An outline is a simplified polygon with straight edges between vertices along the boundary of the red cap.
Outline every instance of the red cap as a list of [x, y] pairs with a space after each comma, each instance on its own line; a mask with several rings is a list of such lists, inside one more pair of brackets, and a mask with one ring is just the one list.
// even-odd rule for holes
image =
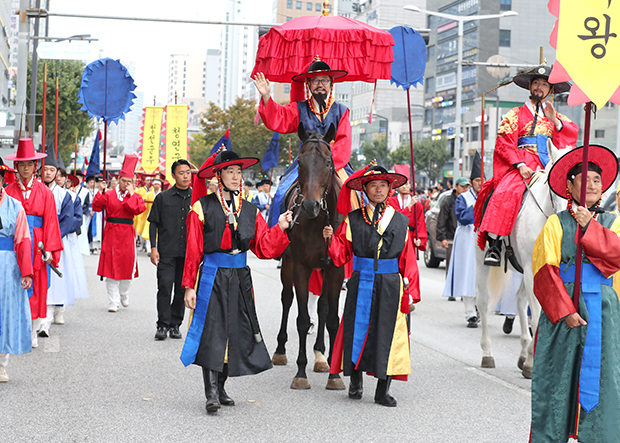
[[119, 177], [123, 177], [134, 178], [135, 172], [136, 167], [139, 159], [138, 156], [126, 154], [123, 163], [122, 168], [119, 174]]
[[27, 139], [19, 139], [18, 148], [16, 154], [10, 154], [4, 157], [6, 160], [19, 161], [33, 161], [47, 157], [47, 154], [41, 153], [35, 151], [32, 139], [25, 138]]

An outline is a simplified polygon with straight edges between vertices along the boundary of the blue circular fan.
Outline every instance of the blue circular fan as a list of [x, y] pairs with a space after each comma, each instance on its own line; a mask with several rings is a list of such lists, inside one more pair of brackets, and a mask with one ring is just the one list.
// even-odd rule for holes
[[86, 66], [82, 74], [81, 85], [78, 95], [78, 102], [83, 105], [81, 110], [86, 110], [90, 117], [102, 118], [107, 122], [118, 122], [130, 109], [136, 96], [133, 92], [136, 86], [129, 72], [119, 61], [108, 58], [104, 58], [95, 61]]

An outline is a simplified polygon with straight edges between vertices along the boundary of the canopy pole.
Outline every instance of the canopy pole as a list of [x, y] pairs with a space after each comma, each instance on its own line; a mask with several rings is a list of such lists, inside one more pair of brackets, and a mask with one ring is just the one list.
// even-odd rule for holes
[[482, 95], [482, 99], [481, 103], [482, 107], [481, 116], [481, 176], [480, 174], [481, 180], [481, 184], [484, 184], [484, 152], [485, 130], [485, 94], [483, 91]]
[[[580, 198], [579, 205], [587, 208], [586, 198], [587, 188], [587, 178], [589, 167], [589, 159], [591, 112], [592, 102], [588, 102], [585, 106], [584, 144], [583, 151]], [[578, 311], [582, 271], [582, 250], [581, 240], [583, 236], [583, 229], [578, 225], [577, 236], [577, 253], [575, 267], [575, 278], [573, 298], [573, 302], [576, 310]]]
[[[44, 63], [43, 89], [42, 106], [42, 153], [46, 154], [46, 115], [47, 93], [47, 63]], [[41, 170], [44, 171], [45, 163], [45, 157], [42, 160]]]
[[58, 123], [59, 113], [59, 73], [57, 70], [56, 75], [56, 79], [55, 102], [55, 128], [54, 135], [54, 152], [56, 159], [58, 156]]
[[[412, 198], [416, 196], [415, 168], [414, 157], [413, 139], [412, 126], [411, 107], [410, 96], [410, 86], [407, 90], [408, 118], [410, 141], [409, 139], [410, 144], [411, 166], [411, 175], [410, 188], [413, 195]], [[417, 227], [417, 209], [415, 204], [413, 205], [414, 221], [415, 225], [414, 236], [415, 240], [419, 239]], [[415, 250], [416, 254], [416, 261], [418, 258], [418, 249], [416, 244]]]

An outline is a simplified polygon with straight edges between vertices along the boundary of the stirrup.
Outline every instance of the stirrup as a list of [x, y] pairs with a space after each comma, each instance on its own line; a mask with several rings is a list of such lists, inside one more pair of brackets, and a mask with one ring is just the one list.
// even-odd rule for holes
[[516, 272], [523, 274], [524, 274], [524, 271], [517, 259], [515, 253], [514, 255], [514, 250], [511, 245], [507, 245], [506, 247], [505, 256], [506, 262], [510, 262]]

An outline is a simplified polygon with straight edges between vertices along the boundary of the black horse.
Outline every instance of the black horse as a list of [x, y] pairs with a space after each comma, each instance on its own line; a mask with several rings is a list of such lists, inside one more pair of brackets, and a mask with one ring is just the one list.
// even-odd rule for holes
[[[304, 126], [300, 123], [298, 133], [302, 146], [298, 157], [299, 173], [298, 183], [289, 191], [287, 208], [293, 211], [293, 222], [288, 233], [290, 244], [284, 253], [281, 271], [281, 280], [283, 287], [281, 298], [283, 308], [281, 325], [278, 337], [278, 345], [272, 360], [275, 365], [283, 365], [287, 363], [285, 345], [288, 338], [287, 331], [288, 316], [293, 300], [293, 285], [297, 299], [298, 310], [297, 327], [299, 338], [298, 370], [291, 385], [291, 389], [310, 389], [306, 373], [307, 358], [306, 343], [310, 322], [308, 307], [309, 282], [312, 271], [316, 269], [323, 269], [323, 284], [318, 306], [319, 321], [314, 349], [316, 358], [314, 372], [329, 372], [329, 366], [324, 358], [325, 348], [324, 338], [326, 325], [329, 333], [330, 343], [330, 359], [339, 324], [338, 309], [339, 297], [344, 277], [344, 267], [335, 267], [327, 255], [327, 247], [322, 234], [324, 226], [331, 225], [336, 229], [340, 221], [336, 210], [338, 195], [343, 184], [335, 173], [330, 143], [335, 137], [336, 129], [331, 125], [324, 137], [316, 133], [307, 134]], [[344, 385], [338, 373], [329, 376], [326, 389], [344, 389]]]

